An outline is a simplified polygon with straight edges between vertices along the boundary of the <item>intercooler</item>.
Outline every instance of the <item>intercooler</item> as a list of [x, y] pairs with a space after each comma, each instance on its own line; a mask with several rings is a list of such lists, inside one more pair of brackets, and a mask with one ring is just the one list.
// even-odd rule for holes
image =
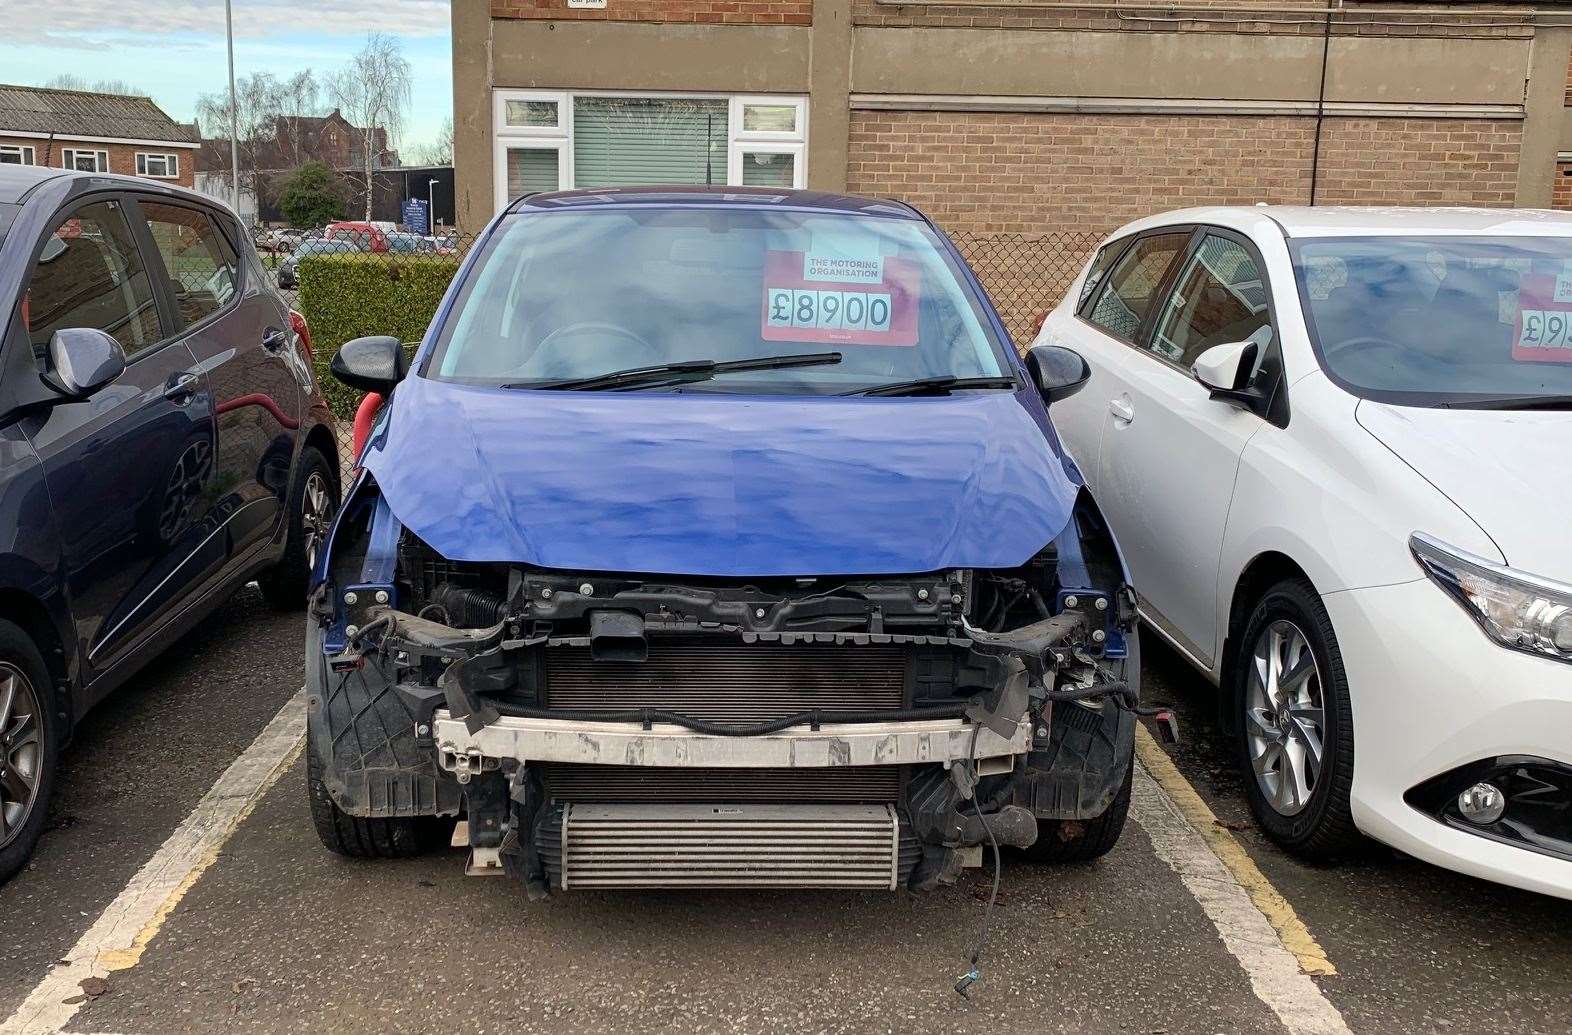
[[903, 835], [895, 809], [888, 805], [568, 805], [552, 812], [538, 842], [553, 883], [564, 889], [605, 888], [827, 887], [894, 889], [906, 879], [919, 854], [915, 840]]

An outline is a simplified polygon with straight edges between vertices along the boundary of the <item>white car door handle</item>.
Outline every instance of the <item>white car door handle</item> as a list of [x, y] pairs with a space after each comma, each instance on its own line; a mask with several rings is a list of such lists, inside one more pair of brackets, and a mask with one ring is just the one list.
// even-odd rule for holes
[[1134, 417], [1134, 409], [1132, 403], [1126, 398], [1113, 398], [1109, 404], [1109, 408], [1116, 420], [1126, 424], [1132, 422]]

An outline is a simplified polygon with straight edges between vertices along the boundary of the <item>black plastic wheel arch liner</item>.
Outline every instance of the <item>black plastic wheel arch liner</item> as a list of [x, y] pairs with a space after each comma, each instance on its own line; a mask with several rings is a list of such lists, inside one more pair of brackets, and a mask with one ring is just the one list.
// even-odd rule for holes
[[412, 701], [396, 683], [391, 659], [380, 653], [367, 656], [358, 667], [345, 672], [330, 672], [322, 652], [322, 630], [315, 617], [307, 618], [307, 748], [321, 764], [327, 791], [337, 807], [353, 817], [372, 818], [455, 815], [461, 807], [461, 788], [455, 779], [439, 767], [431, 733], [430, 715], [442, 693], [430, 687], [431, 703]]
[[1038, 819], [1089, 820], [1100, 816], [1113, 804], [1133, 758], [1136, 714], [1109, 698], [1096, 710], [1075, 702], [1057, 704], [1053, 707], [1046, 746], [1028, 753], [1024, 770], [1015, 775], [1012, 801], [1030, 810]]

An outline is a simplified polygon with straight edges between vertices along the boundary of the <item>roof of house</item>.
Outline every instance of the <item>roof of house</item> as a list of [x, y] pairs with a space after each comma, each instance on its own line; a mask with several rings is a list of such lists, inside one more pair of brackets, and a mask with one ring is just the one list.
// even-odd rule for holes
[[146, 96], [133, 96], [0, 84], [0, 132], [7, 130], [29, 133], [53, 133], [62, 137], [94, 137], [195, 143], [199, 139], [195, 127], [177, 122]]

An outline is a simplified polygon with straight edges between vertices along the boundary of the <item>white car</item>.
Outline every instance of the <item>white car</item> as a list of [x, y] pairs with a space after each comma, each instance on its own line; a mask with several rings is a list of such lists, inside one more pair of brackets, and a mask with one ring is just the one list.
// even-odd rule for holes
[[1554, 212], [1263, 207], [1182, 210], [1130, 223], [1107, 239], [1036, 338], [1077, 351], [1091, 367], [1086, 389], [1050, 408], [1052, 418], [1124, 552], [1147, 624], [1217, 684], [1256, 816], [1273, 840], [1303, 856], [1331, 859], [1357, 846], [1361, 833], [1442, 867], [1572, 899], [1572, 370], [1572, 216]]

